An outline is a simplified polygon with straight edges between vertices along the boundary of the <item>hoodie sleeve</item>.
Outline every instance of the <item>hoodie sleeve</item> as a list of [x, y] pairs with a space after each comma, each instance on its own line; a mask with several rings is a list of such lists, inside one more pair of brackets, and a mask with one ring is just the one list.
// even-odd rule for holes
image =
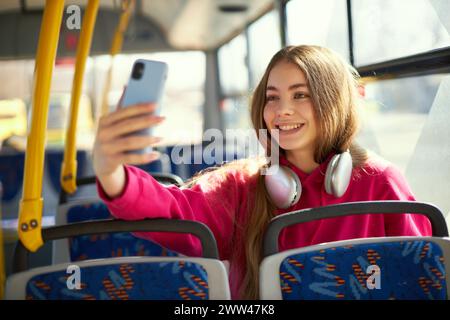
[[[432, 234], [431, 224], [426, 216], [419, 214], [386, 214], [384, 218], [386, 234], [388, 236], [431, 236]], [[414, 201], [416, 200], [406, 180], [399, 170], [394, 165], [389, 165], [380, 177], [381, 181], [379, 185], [379, 193], [378, 200], [393, 200]]]
[[[126, 220], [139, 220], [147, 218], [163, 218], [193, 220], [206, 224], [212, 231], [216, 239], [221, 257], [225, 259], [229, 251], [235, 223], [235, 216], [239, 206], [239, 197], [243, 197], [239, 191], [237, 178], [235, 174], [230, 173], [222, 175], [211, 173], [204, 174], [192, 188], [179, 188], [175, 186], [164, 186], [159, 183], [149, 174], [144, 171], [132, 166], [125, 166], [126, 178], [126, 184], [121, 195], [113, 199], [108, 198], [98, 180], [97, 187], [99, 195], [115, 218]], [[193, 256], [201, 256], [201, 250], [200, 241], [192, 235], [163, 232], [135, 232], [137, 236], [153, 240], [165, 247], [183, 254]]]

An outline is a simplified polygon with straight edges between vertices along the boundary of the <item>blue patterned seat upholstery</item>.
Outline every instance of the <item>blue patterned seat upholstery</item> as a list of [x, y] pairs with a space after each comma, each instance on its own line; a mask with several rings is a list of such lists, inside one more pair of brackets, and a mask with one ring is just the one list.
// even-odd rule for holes
[[[70, 238], [68, 242], [68, 249], [70, 253], [70, 261], [80, 261], [90, 259], [94, 259], [127, 256], [178, 256], [178, 253], [165, 248], [154, 242], [136, 237], [126, 231], [119, 233], [107, 233], [92, 235], [83, 235]], [[82, 203], [77, 203], [69, 204], [66, 213], [65, 223], [72, 223], [112, 218], [106, 206], [99, 200], [93, 200]], [[61, 262], [65, 259], [59, 259], [55, 262]]]
[[161, 300], [230, 300], [230, 294], [226, 266], [219, 260], [211, 258], [173, 257], [121, 257], [104, 259], [82, 261], [75, 264], [79, 268], [71, 269], [75, 265], [67, 263], [37, 268], [16, 273], [7, 278], [5, 299], [10, 300]]
[[[385, 237], [383, 241], [367, 240], [340, 241], [335, 243], [291, 250], [277, 254], [269, 258], [274, 262], [270, 269], [278, 274], [278, 289], [282, 294], [275, 293], [277, 297], [286, 300], [384, 300], [388, 299], [417, 300], [435, 300], [448, 299], [448, 276], [445, 269], [445, 251], [448, 252], [449, 239], [411, 237], [402, 239], [398, 237], [393, 240]], [[267, 288], [262, 290], [261, 298], [266, 299], [274, 298], [274, 293]], [[261, 271], [265, 279], [269, 276], [267, 264]], [[373, 270], [378, 270], [379, 274], [373, 274]]]
[[70, 275], [64, 270], [40, 274], [33, 277], [26, 284], [26, 300], [134, 300], [139, 299], [162, 300], [205, 300], [209, 299], [207, 274], [204, 268], [199, 264], [190, 262], [175, 261], [169, 262], [128, 263], [98, 266], [87, 266], [80, 269], [81, 279], [81, 290], [68, 290], [67, 280]]

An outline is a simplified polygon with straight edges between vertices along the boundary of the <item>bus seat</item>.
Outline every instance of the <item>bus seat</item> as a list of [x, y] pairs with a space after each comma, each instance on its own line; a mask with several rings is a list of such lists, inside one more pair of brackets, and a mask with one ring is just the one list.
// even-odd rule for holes
[[18, 206], [22, 191], [24, 169], [25, 157], [24, 152], [17, 153], [5, 154], [0, 155], [0, 180], [3, 185], [3, 194], [1, 198], [2, 206], [3, 218], [17, 218]]
[[[272, 219], [264, 235], [264, 258], [260, 265], [260, 299], [311, 300], [363, 300], [406, 299], [411, 300], [426, 299], [435, 300], [448, 299], [450, 290], [450, 240], [444, 217], [441, 211], [431, 204], [411, 201], [368, 201], [333, 205], [295, 211], [280, 215]], [[316, 220], [362, 214], [401, 214], [404, 213], [424, 214], [430, 221], [433, 232], [433, 237], [404, 236], [398, 237], [382, 237], [346, 240], [320, 244], [279, 252], [278, 243], [279, 235], [284, 228], [297, 224]]]
[[136, 299], [159, 300], [205, 300], [230, 299], [227, 275], [224, 265], [220, 261], [211, 259], [179, 257], [175, 258], [139, 257], [123, 257], [98, 260], [89, 260], [76, 263], [80, 269], [81, 290], [68, 290], [67, 280], [70, 275], [67, 271], [70, 264], [60, 264], [46, 267], [42, 267], [12, 275], [8, 278], [6, 290], [6, 299], [11, 300], [129, 300]]
[[[60, 179], [61, 175], [61, 170], [64, 154], [64, 150], [52, 150], [50, 151], [46, 151], [46, 165], [45, 167], [49, 174], [51, 185], [58, 194], [61, 189], [61, 183]], [[83, 150], [78, 150], [76, 155], [77, 165], [77, 177], [81, 177], [85, 175], [85, 171], [87, 166], [87, 152]]]
[[[271, 256], [264, 260], [261, 265], [261, 299], [302, 300], [437, 300], [447, 299], [450, 288], [450, 274], [445, 262], [450, 260], [450, 239], [430, 237], [386, 237], [341, 241], [290, 250]], [[377, 270], [368, 268], [379, 268], [379, 277], [368, 278]]]
[[[161, 246], [154, 242], [133, 236], [131, 233], [123, 232], [111, 233], [91, 235], [84, 235], [78, 236], [68, 239], [57, 240], [53, 242], [53, 263], [60, 263], [72, 261], [80, 261], [90, 259], [95, 259], [125, 256], [177, 256], [178, 254]], [[105, 205], [99, 198], [93, 198], [91, 199], [82, 199], [69, 202], [58, 207], [56, 219], [56, 225], [64, 225], [68, 223], [72, 223], [113, 218]]]
[[[108, 220], [68, 224], [64, 226], [57, 226], [42, 229], [43, 243], [75, 236], [122, 231], [131, 232], [135, 231], [150, 232], [175, 232], [190, 233], [198, 237], [202, 245], [202, 257], [121, 257], [81, 261], [76, 263], [63, 263], [28, 270], [28, 257], [30, 253], [19, 241], [16, 247], [13, 264], [13, 273], [7, 280], [5, 297], [9, 300], [22, 299], [107, 299], [111, 300], [126, 299], [148, 299], [157, 300], [161, 299], [182, 300], [205, 299], [230, 299], [230, 292], [226, 267], [224, 263], [220, 261], [216, 241], [210, 229], [204, 224], [193, 221], [165, 219], [149, 219], [138, 221]], [[74, 290], [78, 284], [79, 290]]]

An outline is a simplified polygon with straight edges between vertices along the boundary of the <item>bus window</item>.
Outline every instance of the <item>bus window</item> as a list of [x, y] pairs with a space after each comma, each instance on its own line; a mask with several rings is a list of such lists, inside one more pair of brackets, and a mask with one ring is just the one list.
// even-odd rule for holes
[[218, 52], [220, 82], [223, 99], [221, 103], [221, 108], [223, 115], [224, 127], [227, 129], [234, 129], [247, 128], [251, 127], [251, 123], [248, 106], [249, 102], [249, 74], [246, 62], [247, 56], [246, 37], [242, 34], [235, 38], [227, 44], [221, 47]]
[[391, 1], [387, 0], [374, 1], [368, 0], [352, 1], [352, 9], [354, 36], [355, 63], [359, 66], [410, 55], [450, 45], [450, 6], [448, 1], [408, 0]]
[[450, 121], [448, 110], [448, 93], [450, 82], [449, 74], [394, 79], [370, 83], [366, 86], [366, 100], [360, 109], [362, 121], [361, 132], [358, 140], [361, 145], [376, 152], [399, 167], [406, 177], [415, 195], [419, 201], [430, 201], [437, 204], [445, 212], [450, 211], [450, 203], [448, 193], [448, 182], [450, 178], [450, 172], [448, 164], [450, 160], [450, 145], [446, 140], [450, 135], [448, 123]]
[[249, 46], [249, 66], [251, 70], [250, 86], [252, 90], [259, 81], [263, 74], [265, 69], [271, 58], [281, 47], [278, 11], [271, 11], [249, 26], [248, 30]]
[[0, 83], [2, 84], [0, 87], [0, 100], [17, 99], [21, 99], [25, 101], [29, 100], [32, 85], [32, 81], [34, 64], [34, 60], [0, 60]]
[[[57, 93], [50, 95], [50, 100], [47, 129], [47, 143], [49, 147], [62, 147], [64, 144], [67, 126], [68, 126], [70, 103], [70, 93]], [[90, 100], [88, 96], [83, 93], [80, 97], [77, 131], [77, 148], [90, 149], [93, 141], [93, 114]]]
[[396, 79], [370, 83], [366, 85], [365, 90], [366, 95], [364, 104], [360, 110], [363, 121], [362, 128], [362, 132], [367, 132], [369, 129], [374, 138], [375, 144], [367, 145], [368, 148], [375, 151], [385, 158], [396, 164], [404, 173], [411, 157], [435, 97], [437, 91], [443, 77], [442, 75], [435, 75], [423, 77], [414, 77], [403, 79]]
[[[129, 78], [132, 66], [136, 59], [147, 59], [167, 62], [169, 71], [162, 101], [161, 115], [166, 117], [166, 122], [155, 128], [154, 135], [164, 137], [161, 145], [188, 144], [200, 143], [202, 138], [205, 71], [206, 65], [205, 54], [199, 51], [185, 51], [183, 52], [165, 52], [146, 54], [120, 54], [115, 57], [112, 79], [108, 100], [110, 110], [114, 110], [117, 106], [118, 101]], [[94, 69], [100, 79], [105, 79], [109, 57], [103, 56], [94, 59]], [[100, 90], [97, 97], [101, 97]]]
[[346, 0], [293, 0], [288, 2], [286, 6], [287, 24], [287, 41], [288, 45], [308, 44], [326, 46], [340, 53], [344, 58], [348, 59], [349, 55], [348, 32], [346, 13]]
[[246, 39], [245, 35], [241, 34], [228, 43], [221, 47], [218, 52], [219, 60], [219, 71], [221, 88], [224, 95], [232, 95], [241, 94], [248, 91], [249, 85], [248, 79], [249, 77], [246, 62], [247, 53], [246, 44]]
[[0, 101], [0, 147], [4, 141], [14, 136], [19, 136], [23, 137], [26, 135], [27, 125], [26, 108], [25, 104], [22, 100], [18, 99], [14, 99], [10, 100], [6, 100]]

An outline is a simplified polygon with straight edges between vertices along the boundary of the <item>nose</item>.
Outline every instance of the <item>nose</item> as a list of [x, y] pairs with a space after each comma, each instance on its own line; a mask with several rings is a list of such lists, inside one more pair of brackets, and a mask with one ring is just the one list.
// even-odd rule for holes
[[289, 102], [284, 101], [280, 100], [279, 106], [277, 109], [276, 113], [278, 117], [283, 116], [288, 116], [293, 114], [294, 112], [293, 108]]

